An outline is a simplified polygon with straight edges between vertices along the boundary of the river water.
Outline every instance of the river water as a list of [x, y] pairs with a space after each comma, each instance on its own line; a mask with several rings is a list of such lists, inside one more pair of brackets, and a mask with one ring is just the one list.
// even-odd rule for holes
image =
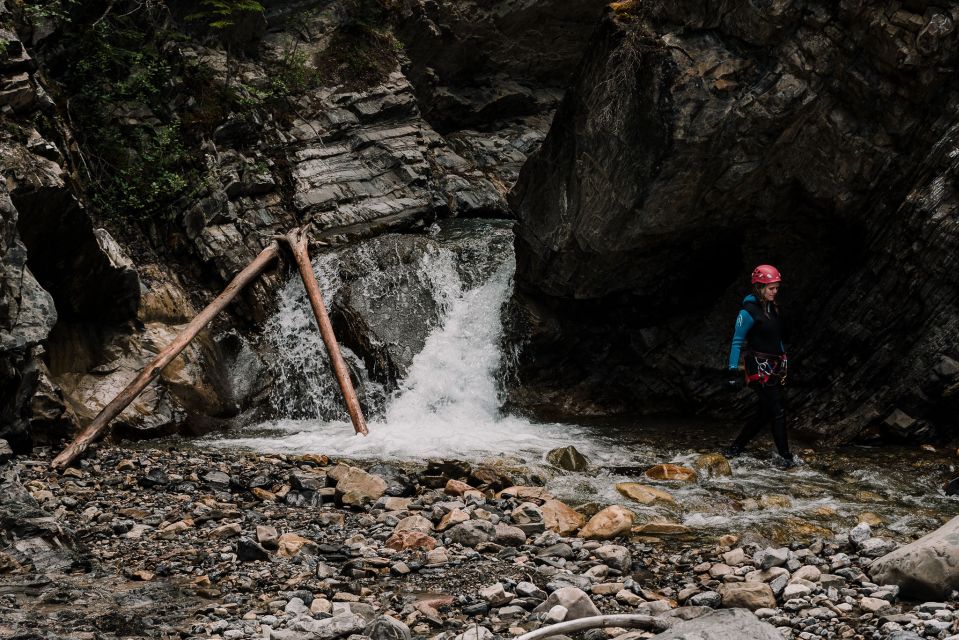
[[[501, 412], [504, 363], [503, 311], [511, 293], [514, 264], [511, 242], [490, 242], [490, 238], [511, 238], [509, 222], [452, 221], [434, 231], [432, 247], [412, 269], [418, 284], [428, 286], [440, 308], [439, 318], [398, 389], [390, 392], [369, 378], [360, 359], [346, 349], [344, 355], [358, 373], [369, 407], [369, 437], [353, 436], [299, 279], [292, 277], [279, 294], [277, 315], [269, 322], [262, 339], [272, 352], [274, 419], [206, 443], [214, 446], [280, 453], [322, 453], [342, 459], [422, 463], [429, 459], [458, 459], [499, 465], [542, 480], [555, 496], [572, 504], [624, 504], [638, 513], [640, 522], [656, 518], [685, 525], [693, 535], [755, 530], [781, 541], [831, 535], [848, 529], [861, 518], [870, 519], [882, 533], [903, 539], [930, 530], [959, 512], [959, 499], [945, 495], [940, 485], [955, 472], [955, 455], [916, 449], [859, 447], [823, 452], [798, 447], [805, 464], [785, 473], [772, 464], [768, 437], [754, 442], [752, 454], [733, 460], [731, 477], [701, 477], [694, 484], [656, 483], [644, 479], [642, 472], [653, 464], [670, 462], [690, 466], [700, 454], [721, 449], [733, 436], [738, 425], [711, 423], [699, 418], [660, 420], [640, 419], [590, 424], [543, 423]], [[318, 256], [313, 266], [329, 305], [340, 285], [338, 277], [346, 258], [376, 273], [377, 265], [361, 244]], [[676, 505], [640, 506], [616, 492], [618, 482], [653, 483], [674, 495]], [[570, 473], [551, 468], [544, 460], [548, 450], [572, 444], [592, 463], [587, 473]], [[391, 295], [404, 296], [403, 286], [379, 288]], [[398, 274], [385, 272], [375, 277], [398, 278]]]

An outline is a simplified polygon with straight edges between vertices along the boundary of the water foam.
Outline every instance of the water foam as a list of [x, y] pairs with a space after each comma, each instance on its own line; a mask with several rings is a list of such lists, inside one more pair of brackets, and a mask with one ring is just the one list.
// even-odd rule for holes
[[[266, 452], [304, 453], [312, 451], [355, 458], [418, 460], [431, 457], [453, 457], [476, 460], [497, 456], [525, 462], [539, 462], [548, 450], [585, 438], [579, 428], [554, 424], [535, 424], [524, 418], [502, 414], [498, 376], [502, 365], [503, 309], [511, 292], [515, 265], [511, 250], [496, 259], [493, 274], [480, 274], [479, 285], [468, 289], [457, 269], [454, 253], [441, 246], [417, 267], [419, 276], [427, 280], [444, 314], [396, 392], [380, 401], [382, 412], [371, 412], [369, 437], [355, 436], [347, 420], [318, 334], [299, 280], [293, 277], [280, 294], [278, 314], [270, 321], [265, 336], [275, 352], [276, 383], [273, 394], [274, 404], [284, 418], [258, 425], [259, 434], [216, 442], [220, 446], [243, 446]], [[328, 305], [337, 291], [340, 256], [328, 253], [313, 264]], [[369, 397], [371, 388], [382, 394], [382, 388], [369, 380], [358, 357], [346, 351]]]

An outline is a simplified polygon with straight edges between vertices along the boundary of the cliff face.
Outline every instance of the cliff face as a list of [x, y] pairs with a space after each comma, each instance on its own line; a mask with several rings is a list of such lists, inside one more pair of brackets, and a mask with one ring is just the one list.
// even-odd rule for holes
[[959, 10], [941, 3], [777, 2], [761, 8], [747, 2], [658, 2], [616, 3], [593, 39], [540, 151], [528, 161], [510, 198], [519, 219], [517, 246], [517, 310], [530, 335], [519, 373], [525, 386], [514, 395], [515, 402], [576, 413], [691, 408], [721, 413], [744, 401], [721, 398], [712, 373], [724, 366], [733, 321], [754, 264], [774, 263], [784, 272], [783, 304], [792, 317], [793, 415], [803, 428], [824, 436], [848, 440], [870, 425], [903, 435], [930, 434], [934, 427], [952, 428], [955, 405], [956, 341], [956, 133], [959, 123]]
[[[266, 2], [263, 11], [234, 11], [218, 17], [191, 3], [0, 1], [0, 129], [5, 187], [0, 199], [3, 301], [0, 307], [0, 391], [5, 412], [0, 433], [21, 449], [71, 433], [100, 409], [276, 234], [306, 224], [327, 243], [344, 243], [389, 231], [423, 231], [442, 216], [511, 216], [506, 198], [526, 157], [541, 142], [562, 87], [603, 9], [601, 3], [500, 3], [490, 6], [368, 0]], [[271, 381], [261, 364], [237, 377], [237, 361], [258, 363], [250, 348], [261, 321], [272, 312], [281, 269], [261, 279], [160, 377], [116, 423], [143, 433], [164, 433], [182, 426], [203, 430], [259, 403]], [[333, 313], [348, 344], [364, 345], [365, 335], [351, 335], [358, 320], [341, 309]], [[546, 34], [563, 56], [546, 55], [540, 45]]]

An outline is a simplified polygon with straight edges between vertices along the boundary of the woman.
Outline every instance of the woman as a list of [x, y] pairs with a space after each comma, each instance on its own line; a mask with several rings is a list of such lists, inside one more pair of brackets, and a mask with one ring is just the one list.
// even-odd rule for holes
[[751, 277], [754, 293], [746, 296], [737, 319], [728, 362], [729, 377], [728, 384], [735, 389], [743, 382], [738, 370], [739, 359], [742, 351], [745, 361], [746, 383], [756, 392], [758, 403], [758, 413], [743, 429], [726, 452], [728, 457], [734, 457], [742, 453], [749, 442], [767, 423], [771, 423], [773, 437], [784, 468], [795, 466], [795, 460], [789, 450], [786, 432], [782, 394], [787, 372], [787, 359], [783, 339], [783, 326], [775, 300], [782, 279], [779, 271], [771, 265], [759, 265], [754, 270]]

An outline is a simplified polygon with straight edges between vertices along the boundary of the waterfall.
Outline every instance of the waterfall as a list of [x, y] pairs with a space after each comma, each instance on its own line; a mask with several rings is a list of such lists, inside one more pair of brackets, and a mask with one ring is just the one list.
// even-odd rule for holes
[[346, 348], [343, 354], [358, 379], [368, 411], [370, 437], [354, 437], [299, 277], [292, 277], [279, 294], [277, 314], [267, 323], [264, 337], [275, 379], [271, 397], [279, 418], [257, 426], [253, 433], [222, 441], [220, 445], [245, 446], [264, 451], [297, 452], [314, 451], [360, 458], [419, 459], [426, 457], [478, 458], [503, 454], [528, 460], [541, 458], [548, 449], [568, 444], [577, 430], [568, 426], [535, 424], [525, 419], [502, 414], [499, 379], [502, 361], [503, 311], [511, 293], [514, 264], [511, 242], [490, 242], [487, 234], [466, 232], [458, 226], [439, 234], [424, 256], [403, 273], [382, 270], [366, 244], [319, 256], [313, 264], [328, 307], [341, 287], [347, 258], [352, 268], [382, 279], [376, 289], [396, 298], [397, 307], [401, 306], [401, 278], [413, 279], [430, 291], [440, 315], [430, 325], [424, 347], [413, 359], [407, 375], [392, 394], [371, 379], [360, 358]]

